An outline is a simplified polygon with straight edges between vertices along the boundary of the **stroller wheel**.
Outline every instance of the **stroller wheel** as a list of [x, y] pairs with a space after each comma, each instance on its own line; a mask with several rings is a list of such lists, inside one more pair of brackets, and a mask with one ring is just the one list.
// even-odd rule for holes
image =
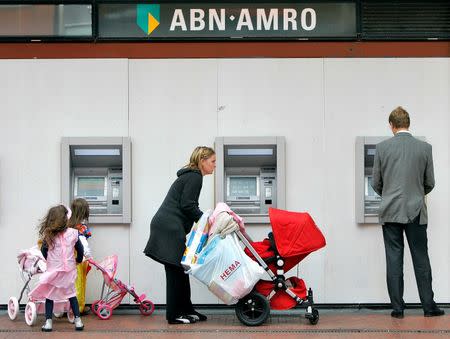
[[98, 310], [101, 300], [97, 300], [93, 302], [91, 306], [91, 309], [94, 314], [97, 314]]
[[317, 309], [313, 308], [311, 314], [309, 314], [306, 316], [308, 319], [310, 323], [310, 324], [315, 325], [318, 323], [319, 319], [319, 311]]
[[104, 320], [108, 320], [112, 315], [112, 308], [107, 304], [102, 304], [104, 305], [99, 305], [97, 313], [97, 315], [100, 319]]
[[19, 310], [19, 306], [18, 301], [16, 297], [10, 297], [9, 301], [8, 302], [8, 314], [10, 319], [13, 320], [16, 318]]
[[139, 307], [141, 314], [145, 316], [148, 316], [152, 314], [155, 308], [153, 303], [149, 300], [144, 300], [140, 303]]
[[235, 310], [237, 318], [244, 324], [248, 326], [258, 326], [264, 323], [267, 319], [270, 313], [270, 307], [269, 302], [264, 296], [259, 293], [255, 292], [251, 292], [250, 294], [239, 300], [239, 301], [236, 305]]
[[69, 309], [67, 312], [67, 318], [69, 322], [73, 324], [75, 321], [75, 316], [72, 309]]
[[37, 317], [37, 312], [36, 305], [32, 302], [28, 302], [25, 308], [25, 320], [27, 324], [27, 325], [31, 326], [35, 324]]

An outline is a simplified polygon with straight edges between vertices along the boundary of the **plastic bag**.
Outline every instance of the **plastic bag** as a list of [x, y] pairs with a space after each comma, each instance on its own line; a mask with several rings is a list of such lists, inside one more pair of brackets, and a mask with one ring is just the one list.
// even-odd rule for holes
[[209, 210], [203, 214], [197, 223], [195, 223], [190, 232], [187, 236], [186, 247], [182, 258], [181, 263], [185, 269], [189, 269], [191, 265], [197, 263], [198, 256], [201, 251], [206, 243], [208, 239], [209, 226], [208, 222], [208, 218], [210, 214]]
[[207, 286], [209, 290], [225, 303], [229, 305], [237, 303], [239, 299], [250, 293], [256, 283], [264, 276], [265, 272], [263, 268], [245, 254], [235, 234], [228, 235], [223, 239], [219, 236], [214, 236], [200, 254], [196, 265], [193, 265], [188, 273], [192, 274], [196, 278]]

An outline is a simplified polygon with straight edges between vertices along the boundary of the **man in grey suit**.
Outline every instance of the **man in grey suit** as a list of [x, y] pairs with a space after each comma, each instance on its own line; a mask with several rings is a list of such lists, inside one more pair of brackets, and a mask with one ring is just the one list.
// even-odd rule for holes
[[393, 310], [390, 316], [403, 319], [405, 306], [403, 298], [404, 285], [403, 274], [404, 238], [403, 233], [405, 233], [410, 249], [421, 303], [426, 317], [443, 315], [444, 311], [438, 308], [435, 302], [432, 287], [432, 276], [427, 244], [427, 209], [425, 196], [435, 187], [432, 153], [432, 146], [413, 137], [409, 131], [410, 121], [409, 115], [402, 107], [398, 107], [389, 115], [389, 123], [394, 137], [382, 142], [377, 145], [374, 162], [372, 187], [381, 197], [381, 203], [379, 213], [379, 220], [382, 225], [386, 256], [387, 278], [388, 291]]

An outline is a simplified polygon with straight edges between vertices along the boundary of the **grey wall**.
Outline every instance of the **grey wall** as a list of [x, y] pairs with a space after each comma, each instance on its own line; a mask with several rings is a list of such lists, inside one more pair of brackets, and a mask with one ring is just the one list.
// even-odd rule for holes
[[[93, 226], [92, 249], [96, 259], [114, 253], [119, 254], [118, 278], [135, 285], [138, 293], [145, 293], [156, 303], [165, 303], [165, 284], [162, 266], [145, 257], [142, 252], [148, 237], [150, 220], [162, 201], [178, 169], [186, 162], [193, 148], [198, 145], [212, 145], [216, 136], [268, 136], [282, 135], [286, 137], [286, 206], [289, 210], [309, 212], [325, 234], [328, 244], [326, 248], [310, 256], [289, 274], [298, 274], [314, 289], [318, 303], [347, 303], [388, 302], [385, 284], [384, 250], [380, 227], [376, 225], [356, 225], [354, 213], [354, 143], [357, 135], [389, 135], [387, 116], [394, 107], [401, 104], [411, 113], [413, 134], [424, 135], [433, 146], [437, 187], [429, 196], [429, 248], [433, 271], [435, 295], [438, 302], [450, 302], [449, 241], [449, 165], [450, 59], [264, 59], [102, 60], [0, 60], [0, 237], [2, 244], [3, 273], [0, 282], [0, 304], [5, 304], [10, 296], [18, 295], [22, 286], [15, 259], [18, 250], [32, 246], [37, 240], [36, 226], [50, 205], [60, 202], [60, 140], [62, 136], [130, 136], [132, 143], [132, 225]], [[405, 254], [405, 302], [419, 302], [409, 252]], [[205, 176], [200, 202], [202, 210], [214, 206], [214, 179]], [[193, 302], [198, 303], [217, 303], [218, 299], [197, 282], [193, 282]], [[88, 303], [97, 298], [102, 278], [93, 270], [88, 279]], [[249, 234], [261, 241], [270, 228], [261, 226], [249, 226]]]

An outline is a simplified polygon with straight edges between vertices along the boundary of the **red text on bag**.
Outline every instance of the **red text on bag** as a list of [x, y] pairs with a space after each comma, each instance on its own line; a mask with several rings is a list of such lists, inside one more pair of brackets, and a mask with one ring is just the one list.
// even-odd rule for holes
[[235, 262], [233, 263], [219, 275], [222, 280], [227, 280], [240, 266], [241, 265], [239, 261], [235, 260]]

